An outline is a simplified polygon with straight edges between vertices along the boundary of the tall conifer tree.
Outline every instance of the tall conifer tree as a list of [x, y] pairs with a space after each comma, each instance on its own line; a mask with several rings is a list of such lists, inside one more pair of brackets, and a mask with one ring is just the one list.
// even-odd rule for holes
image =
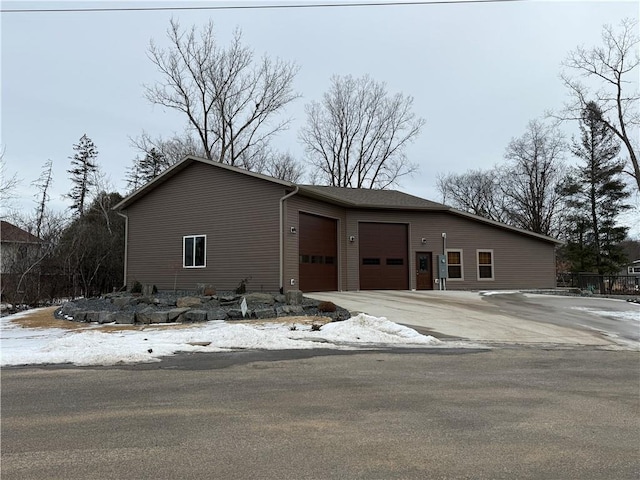
[[73, 186], [67, 197], [71, 199], [73, 203], [71, 209], [76, 211], [79, 216], [84, 213], [90, 188], [95, 185], [95, 175], [98, 170], [96, 160], [98, 153], [96, 146], [85, 133], [80, 139], [79, 143], [72, 147], [76, 152], [72, 158], [70, 156], [72, 168], [66, 172], [71, 173], [71, 178]]
[[596, 103], [588, 102], [582, 112], [580, 123], [580, 141], [574, 140], [571, 151], [581, 160], [581, 164], [573, 169], [566, 179], [562, 189], [565, 194], [570, 217], [568, 234], [567, 253], [575, 271], [594, 271], [600, 274], [615, 273], [624, 261], [624, 254], [619, 245], [625, 238], [628, 228], [617, 226], [616, 221], [619, 214], [630, 206], [624, 202], [630, 196], [622, 177], [624, 162], [617, 158], [620, 148], [620, 143], [602, 119], [602, 112]]

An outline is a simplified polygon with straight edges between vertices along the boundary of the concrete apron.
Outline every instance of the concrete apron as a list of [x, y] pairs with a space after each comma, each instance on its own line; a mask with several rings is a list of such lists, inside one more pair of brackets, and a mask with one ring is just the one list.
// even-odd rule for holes
[[320, 300], [331, 301], [340, 306], [347, 309], [353, 314], [362, 312], [377, 317], [385, 317], [391, 321], [419, 329], [423, 334], [425, 329], [438, 339], [444, 336], [484, 342], [527, 344], [545, 344], [603, 346], [615, 345], [615, 343], [595, 332], [576, 329], [523, 319], [501, 313], [497, 307], [482, 299], [478, 292], [456, 291], [359, 291], [355, 292], [325, 292], [304, 294], [309, 297]]

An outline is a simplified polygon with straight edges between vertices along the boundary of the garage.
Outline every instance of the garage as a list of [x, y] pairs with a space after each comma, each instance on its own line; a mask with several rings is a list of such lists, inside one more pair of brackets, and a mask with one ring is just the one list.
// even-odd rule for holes
[[359, 277], [361, 290], [409, 290], [408, 239], [408, 225], [392, 223], [376, 223], [360, 222], [359, 227]]
[[299, 212], [299, 287], [303, 292], [326, 291], [338, 291], [337, 257], [337, 220], [331, 218]]

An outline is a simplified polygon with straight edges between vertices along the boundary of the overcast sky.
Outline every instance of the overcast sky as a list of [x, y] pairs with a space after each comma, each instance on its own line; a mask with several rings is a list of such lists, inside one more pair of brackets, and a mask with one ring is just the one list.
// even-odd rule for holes
[[[298, 140], [298, 131], [305, 121], [304, 104], [322, 97], [333, 74], [371, 75], [375, 80], [386, 82], [389, 92], [414, 96], [414, 112], [427, 121], [420, 137], [406, 150], [410, 160], [420, 165], [419, 172], [401, 183], [401, 191], [440, 201], [435, 185], [436, 174], [490, 167], [503, 161], [504, 150], [511, 138], [521, 136], [530, 120], [541, 117], [550, 109], [560, 109], [568, 97], [559, 77], [561, 60], [578, 45], [589, 47], [600, 45], [602, 24], [616, 25], [625, 17], [638, 18], [638, 1], [570, 2], [525, 1], [492, 3], [227, 10], [32, 13], [2, 13], [2, 95], [1, 140], [9, 174], [17, 172], [22, 181], [15, 204], [22, 209], [35, 208], [33, 183], [48, 158], [54, 162], [54, 184], [50, 206], [58, 210], [69, 205], [61, 196], [71, 188], [67, 173], [73, 146], [85, 132], [99, 148], [98, 164], [118, 190], [124, 193], [126, 171], [137, 152], [131, 147], [129, 137], [139, 135], [143, 130], [154, 136], [167, 136], [184, 131], [185, 120], [176, 113], [150, 105], [143, 95], [143, 86], [162, 79], [146, 56], [150, 39], [166, 46], [166, 30], [172, 17], [186, 27], [214, 20], [220, 41], [226, 45], [236, 25], [242, 29], [244, 43], [253, 48], [258, 56], [264, 54], [295, 62], [301, 67], [294, 86], [302, 96], [283, 113], [294, 119], [290, 129], [277, 137], [273, 144], [304, 162], [304, 151]], [[4, 0], [1, 8], [69, 8], [117, 6], [183, 6], [264, 5], [268, 2], [153, 2], [37, 2]], [[562, 126], [569, 138], [576, 130], [576, 124]]]

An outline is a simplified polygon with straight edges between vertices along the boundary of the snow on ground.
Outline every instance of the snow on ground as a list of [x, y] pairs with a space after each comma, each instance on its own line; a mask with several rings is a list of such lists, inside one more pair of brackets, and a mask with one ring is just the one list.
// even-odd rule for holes
[[228, 323], [223, 321], [209, 322], [191, 327], [149, 326], [133, 329], [101, 331], [96, 324], [80, 329], [50, 328], [25, 328], [14, 321], [31, 313], [24, 312], [0, 319], [0, 366], [14, 365], [72, 363], [78, 365], [107, 365], [159, 361], [161, 357], [172, 355], [178, 352], [217, 352], [238, 349], [263, 349], [267, 350], [323, 348], [342, 349], [370, 348], [374, 346], [414, 347], [439, 345], [444, 343], [433, 337], [421, 335], [414, 330], [387, 320], [362, 314], [345, 321], [326, 324], [318, 331], [312, 331], [310, 325], [296, 324], [295, 331], [290, 323]]
[[623, 320], [628, 320], [637, 322], [640, 328], [640, 305], [638, 305], [637, 311], [608, 311], [596, 310], [592, 308], [586, 307], [571, 307], [575, 310], [585, 311], [594, 315], [613, 318]]

